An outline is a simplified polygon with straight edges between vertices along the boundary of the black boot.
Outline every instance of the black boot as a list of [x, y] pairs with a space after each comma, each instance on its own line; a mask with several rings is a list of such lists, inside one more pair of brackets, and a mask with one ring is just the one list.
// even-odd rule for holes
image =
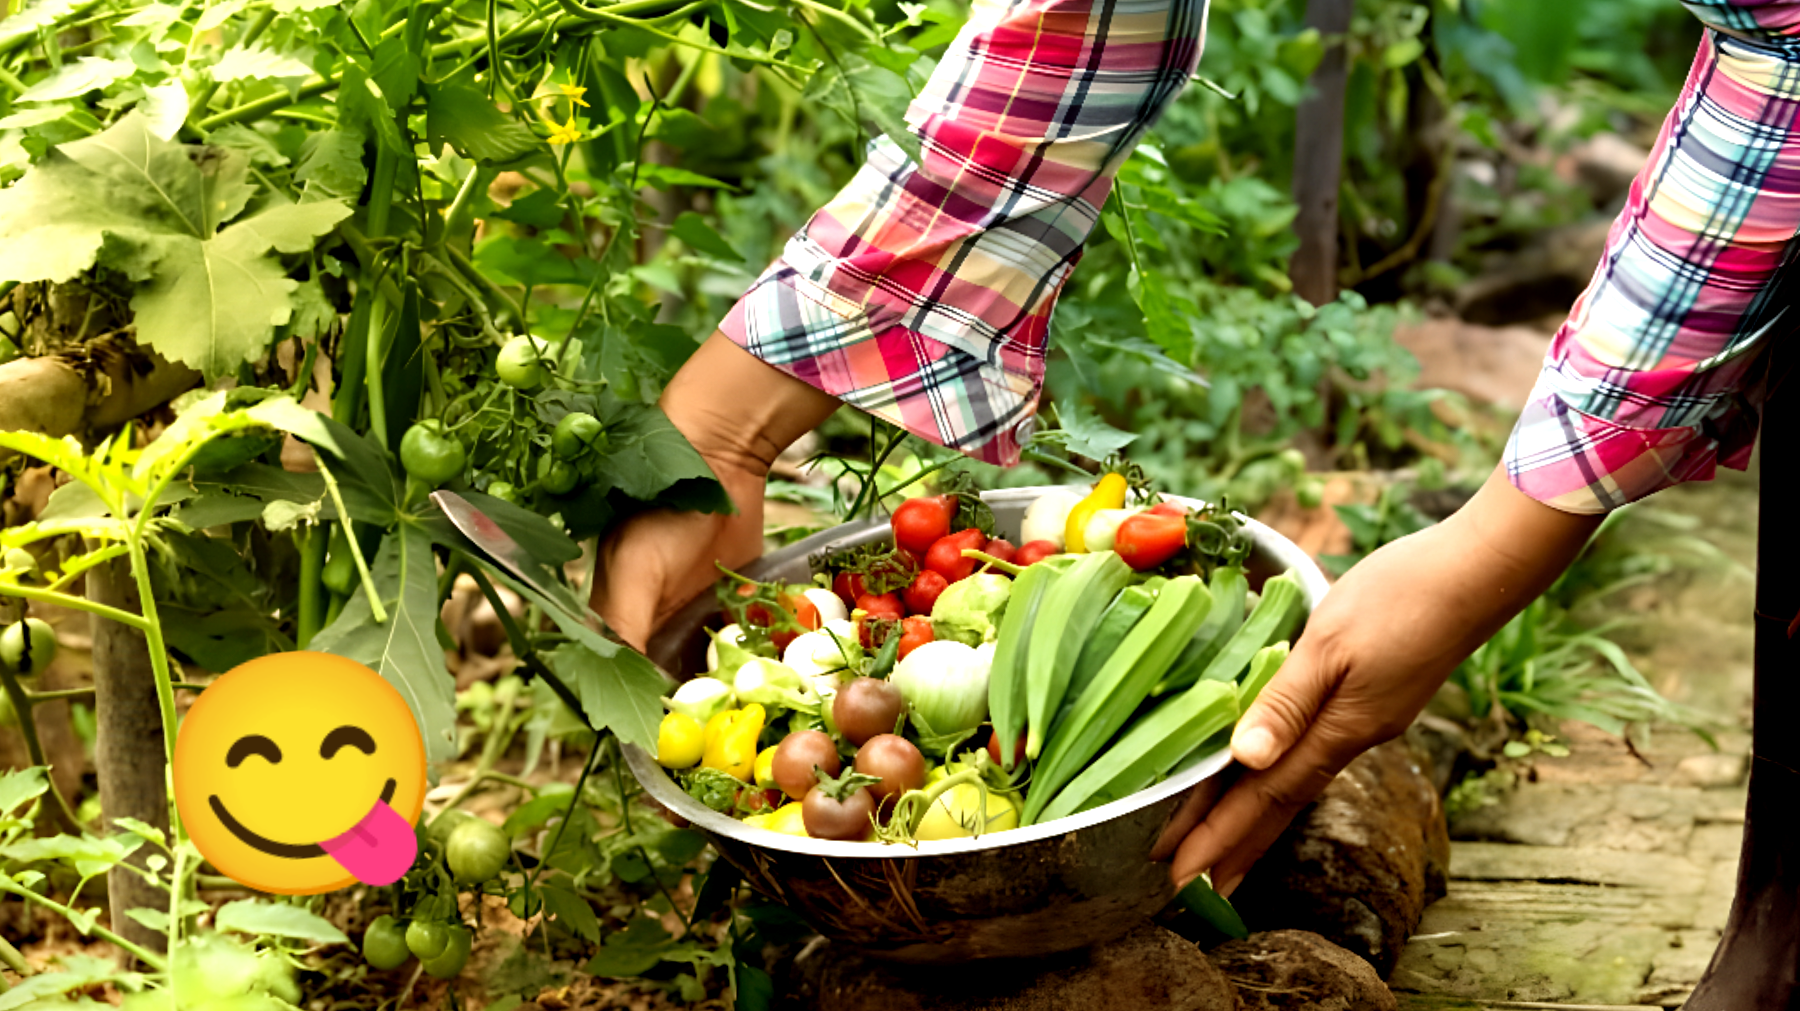
[[1800, 638], [1795, 635], [1800, 609], [1800, 524], [1794, 515], [1793, 487], [1784, 483], [1800, 466], [1800, 388], [1783, 389], [1790, 382], [1771, 382], [1763, 419], [1757, 571], [1753, 752], [1737, 894], [1719, 946], [1703, 978], [1684, 1007], [1692, 1011], [1753, 1011], [1800, 1008], [1800, 728]]

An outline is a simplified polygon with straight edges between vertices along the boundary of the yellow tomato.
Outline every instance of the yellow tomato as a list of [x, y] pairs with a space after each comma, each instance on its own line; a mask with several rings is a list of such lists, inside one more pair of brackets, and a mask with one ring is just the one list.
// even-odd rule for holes
[[657, 760], [663, 767], [671, 769], [683, 769], [691, 767], [700, 761], [703, 753], [704, 741], [703, 729], [698, 721], [682, 713], [669, 713], [664, 718], [659, 728], [657, 749]]
[[969, 837], [1018, 828], [1020, 809], [1011, 796], [990, 789], [986, 791], [986, 801], [984, 806], [982, 788], [977, 782], [958, 783], [936, 799], [921, 820], [914, 834], [917, 840], [937, 840]]

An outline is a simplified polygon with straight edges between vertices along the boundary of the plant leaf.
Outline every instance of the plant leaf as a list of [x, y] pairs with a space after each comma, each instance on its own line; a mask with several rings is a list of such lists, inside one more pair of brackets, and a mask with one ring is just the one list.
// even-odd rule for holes
[[[566, 644], [544, 656], [547, 663], [576, 693], [592, 726], [610, 728], [621, 740], [645, 748], [654, 748], [662, 714], [661, 697], [671, 686], [650, 661], [629, 648], [608, 642], [611, 653], [601, 653], [590, 646], [591, 641], [585, 635], [581, 641]], [[553, 617], [561, 620], [559, 611], [551, 610]], [[590, 631], [593, 640], [601, 639]]]
[[16, 101], [22, 103], [57, 101], [79, 97], [91, 91], [102, 89], [136, 72], [136, 66], [130, 60], [114, 60], [95, 57], [82, 57], [63, 66], [19, 95]]
[[496, 164], [509, 163], [539, 151], [545, 145], [530, 129], [514, 117], [499, 110], [479, 88], [469, 83], [460, 81], [431, 87], [427, 99], [427, 138], [434, 151], [447, 143], [466, 156], [482, 162]]
[[216, 914], [215, 923], [218, 929], [255, 935], [297, 939], [323, 943], [348, 943], [348, 938], [328, 921], [303, 908], [251, 899], [244, 899], [225, 904]]

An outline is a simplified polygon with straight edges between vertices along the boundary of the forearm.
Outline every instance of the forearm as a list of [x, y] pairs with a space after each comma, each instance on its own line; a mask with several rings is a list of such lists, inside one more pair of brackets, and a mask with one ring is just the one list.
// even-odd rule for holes
[[741, 509], [747, 504], [739, 498], [739, 492], [754, 485], [759, 490], [776, 457], [799, 437], [824, 421], [840, 403], [834, 398], [757, 360], [716, 331], [674, 376], [659, 402], [666, 414], [726, 484]]

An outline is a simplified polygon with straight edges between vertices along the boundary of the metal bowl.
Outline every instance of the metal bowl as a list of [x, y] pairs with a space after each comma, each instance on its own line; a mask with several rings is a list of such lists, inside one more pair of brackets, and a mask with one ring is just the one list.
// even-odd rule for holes
[[[703, 833], [758, 891], [800, 913], [824, 935], [885, 959], [914, 963], [950, 963], [992, 958], [1036, 957], [1096, 944], [1121, 935], [1166, 905], [1174, 895], [1166, 863], [1172, 845], [1202, 817], [1231, 758], [1224, 749], [1135, 795], [1062, 819], [978, 838], [920, 842], [915, 846], [816, 840], [754, 828], [693, 801], [642, 749], [626, 747], [627, 765], [653, 798]], [[891, 536], [887, 521], [867, 521], [830, 529], [758, 560], [745, 573], [760, 580], [806, 581], [832, 555]], [[1321, 570], [1296, 544], [1255, 520], [1245, 520], [1255, 546], [1248, 564], [1250, 586], [1289, 569], [1299, 576], [1309, 612], [1329, 588]], [[649, 655], [666, 669], [680, 672], [704, 670], [705, 625], [717, 619], [717, 605], [707, 593], [680, 612], [652, 642]], [[1048, 488], [1024, 488], [985, 493], [1001, 534], [1016, 538], [1025, 508]]]

